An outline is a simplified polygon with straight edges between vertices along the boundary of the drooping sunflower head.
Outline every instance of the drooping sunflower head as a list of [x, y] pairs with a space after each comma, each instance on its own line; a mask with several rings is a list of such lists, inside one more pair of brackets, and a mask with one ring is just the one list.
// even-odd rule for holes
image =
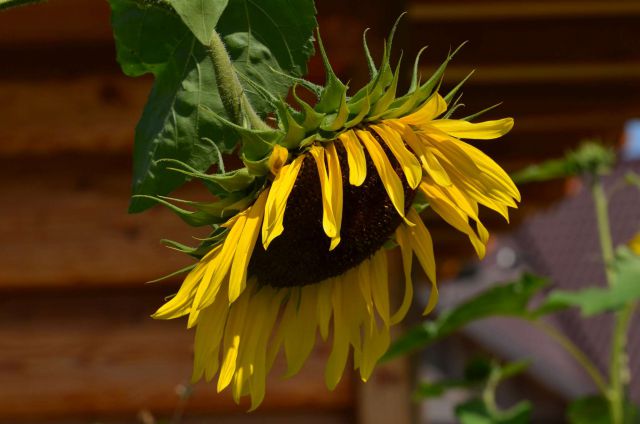
[[[250, 394], [254, 408], [263, 400], [266, 376], [279, 352], [283, 349], [291, 376], [301, 367], [315, 344], [316, 334], [333, 345], [326, 369], [326, 383], [331, 389], [339, 382], [350, 352], [363, 380], [367, 379], [390, 343], [389, 327], [404, 318], [413, 297], [411, 271], [414, 254], [431, 283], [431, 294], [426, 313], [434, 307], [437, 297], [432, 238], [419, 217], [416, 201], [427, 205], [453, 227], [467, 234], [478, 255], [483, 257], [489, 234], [478, 218], [480, 204], [508, 218], [508, 209], [520, 201], [518, 190], [497, 163], [460, 139], [492, 139], [502, 136], [514, 126], [511, 118], [472, 124], [468, 119], [451, 119], [456, 106], [452, 100], [460, 86], [443, 97], [436, 90], [452, 54], [424, 84], [418, 83], [417, 66], [409, 92], [398, 96], [399, 65], [393, 72], [389, 62], [391, 36], [379, 67], [370, 62], [372, 81], [352, 96], [335, 75], [320, 44], [327, 73], [326, 87], [300, 82], [319, 96], [315, 107], [297, 98], [298, 110], [274, 98], [279, 128], [257, 131], [227, 123], [243, 140], [242, 159], [246, 167], [231, 173], [206, 175], [182, 166], [178, 170], [205, 181], [220, 199], [211, 203], [186, 202], [196, 210], [187, 211], [159, 198], [192, 225], [211, 225], [212, 235], [196, 248], [173, 245], [198, 259], [187, 275], [178, 293], [155, 313], [155, 318], [168, 319], [189, 315], [188, 326], [196, 326], [194, 379], [218, 377], [218, 391], [231, 385], [235, 400]], [[395, 246], [401, 249], [404, 272], [404, 299], [395, 308], [390, 304], [389, 285], [398, 283], [388, 273], [386, 249]]]

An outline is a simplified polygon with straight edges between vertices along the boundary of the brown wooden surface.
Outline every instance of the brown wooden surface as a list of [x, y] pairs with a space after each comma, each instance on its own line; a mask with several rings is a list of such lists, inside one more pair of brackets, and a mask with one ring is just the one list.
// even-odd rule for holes
[[[78, 290], [59, 292], [43, 291], [5, 294], [0, 301], [0, 370], [2, 377], [0, 387], [0, 420], [37, 419], [76, 416], [96, 419], [101, 416], [116, 416], [147, 409], [160, 416], [171, 414], [177, 403], [176, 387], [188, 382], [191, 370], [191, 347], [193, 332], [185, 330], [185, 321], [159, 322], [149, 319], [149, 315], [172, 289], [168, 287], [149, 288], [132, 290]], [[281, 362], [270, 378], [268, 393], [260, 413], [287, 410], [348, 412], [352, 402], [352, 389], [348, 376], [334, 392], [327, 391], [324, 385], [324, 366], [328, 352], [324, 346], [316, 350], [299, 376], [289, 380], [282, 380], [283, 368]], [[195, 385], [194, 395], [187, 402], [188, 413], [214, 412], [218, 414], [238, 413], [247, 410], [248, 404], [239, 407], [234, 404], [228, 391], [217, 396], [214, 383]]]
[[[111, 35], [106, 1], [57, 0], [37, 6], [15, 9], [0, 15], [0, 270], [0, 423], [131, 423], [142, 408], [166, 418], [179, 402], [173, 390], [190, 375], [192, 334], [183, 328], [184, 322], [155, 322], [147, 317], [175, 287], [176, 281], [150, 287], [142, 283], [184, 266], [189, 260], [160, 246], [161, 237], [188, 243], [193, 232], [168, 212], [158, 207], [142, 215], [127, 216], [133, 132], [150, 88], [151, 78], [129, 79], [119, 72]], [[613, 144], [619, 140], [624, 120], [640, 115], [640, 13], [634, 1], [523, 1], [516, 8], [510, 0], [465, 0], [460, 2], [417, 0], [403, 2], [319, 1], [323, 37], [336, 71], [356, 89], [366, 78], [360, 35], [365, 26], [371, 26], [370, 42], [376, 56], [393, 19], [404, 9], [409, 10], [395, 43], [405, 51], [405, 63], [424, 44], [430, 45], [423, 59], [425, 72], [435, 67], [451, 46], [470, 40], [452, 64], [444, 82], [446, 89], [474, 68], [479, 69], [463, 91], [469, 112], [503, 101], [502, 107], [487, 117], [515, 116], [515, 130], [502, 140], [477, 143], [509, 171], [560, 154], [586, 137], [598, 136]], [[372, 405], [395, 405], [402, 400], [385, 395], [392, 387], [404, 387], [405, 370], [382, 371], [365, 390], [349, 377], [333, 394], [324, 387], [322, 369], [326, 352], [321, 347], [297, 379], [271, 382], [264, 408], [250, 415], [241, 414], [226, 392], [216, 396], [213, 386], [199, 386], [188, 403], [185, 423], [208, 422], [230, 423], [261, 422], [294, 423], [371, 421]], [[427, 222], [435, 238], [440, 275], [454, 275], [471, 249], [464, 236], [452, 232], [440, 219], [427, 213]], [[523, 189], [524, 204], [515, 222], [560, 198], [565, 190], [562, 182]], [[319, 61], [314, 58], [309, 76], [319, 83], [324, 79]], [[505, 230], [499, 218], [483, 211], [491, 230]], [[188, 187], [181, 195], [202, 199], [202, 191]]]

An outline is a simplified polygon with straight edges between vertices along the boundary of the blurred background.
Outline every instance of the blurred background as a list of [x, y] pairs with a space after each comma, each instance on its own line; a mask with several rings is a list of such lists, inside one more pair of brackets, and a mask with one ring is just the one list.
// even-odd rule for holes
[[[428, 351], [381, 366], [367, 386], [348, 374], [333, 393], [326, 390], [322, 373], [328, 347], [320, 345], [299, 376], [283, 381], [274, 372], [265, 402], [257, 412], [245, 414], [246, 406], [236, 407], [228, 393], [217, 395], [213, 385], [186, 386], [191, 372], [193, 334], [185, 330], [185, 322], [154, 322], [148, 317], [177, 286], [178, 280], [149, 286], [144, 283], [187, 265], [189, 260], [159, 245], [161, 237], [187, 242], [192, 232], [165, 210], [156, 208], [142, 215], [127, 216], [133, 132], [151, 86], [152, 78], [132, 79], [123, 76], [116, 62], [106, 1], [56, 0], [0, 14], [0, 361], [0, 423], [131, 423], [176, 422], [183, 415], [182, 423], [453, 423], [454, 395], [437, 401], [413, 402], [413, 386], [420, 379], [459, 374], [465, 360], [482, 351], [506, 359], [537, 356], [531, 370], [504, 390], [504, 402], [525, 397], [533, 399], [536, 423], [563, 423], [563, 409], [570, 398], [589, 392], [591, 383], [546, 338], [501, 319], [480, 323]], [[449, 68], [443, 85], [450, 87], [477, 68], [463, 90], [468, 111], [477, 111], [503, 101], [488, 117], [514, 116], [517, 126], [506, 138], [477, 145], [509, 171], [561, 155], [587, 137], [596, 137], [624, 152], [618, 175], [631, 168], [639, 172], [638, 150], [640, 107], [640, 2], [633, 0], [457, 0], [353, 1], [321, 0], [318, 5], [321, 30], [337, 74], [357, 88], [367, 77], [361, 44], [362, 30], [371, 26], [370, 43], [377, 55], [395, 17], [407, 10], [396, 44], [411, 59], [424, 44], [430, 46], [422, 58], [425, 73], [439, 65], [451, 48], [469, 40]], [[475, 263], [467, 240], [432, 215], [426, 217], [434, 238], [443, 293], [441, 309], [455, 304], [484, 285], [514, 277], [524, 269], [551, 276], [561, 285], [572, 288], [601, 272], [592, 212], [580, 184], [572, 180], [524, 186], [522, 205], [508, 226], [495, 215], [482, 215], [493, 235], [487, 261]], [[606, 366], [607, 322], [594, 321], [585, 326], [571, 314], [564, 314], [556, 323], [595, 357], [598, 365]], [[621, 243], [640, 227], [640, 202], [637, 192], [617, 191], [613, 204], [614, 239]], [[319, 60], [313, 60], [309, 77], [319, 83], [324, 79]], [[631, 353], [637, 358], [639, 336]]]

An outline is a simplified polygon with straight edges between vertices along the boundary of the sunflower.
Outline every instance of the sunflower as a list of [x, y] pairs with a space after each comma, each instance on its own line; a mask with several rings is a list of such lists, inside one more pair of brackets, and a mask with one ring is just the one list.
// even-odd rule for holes
[[[265, 380], [278, 354], [284, 350], [290, 377], [299, 371], [315, 345], [317, 336], [333, 344], [324, 373], [329, 390], [338, 384], [350, 356], [363, 381], [367, 380], [390, 343], [390, 327], [404, 319], [414, 296], [411, 272], [414, 255], [431, 283], [431, 293], [425, 314], [432, 310], [438, 300], [434, 254], [430, 233], [420, 218], [419, 210], [427, 206], [468, 237], [480, 258], [484, 255], [489, 233], [479, 220], [479, 204], [508, 218], [508, 207], [515, 207], [520, 194], [506, 173], [492, 159], [460, 139], [492, 140], [505, 134], [514, 126], [512, 118], [476, 123], [450, 117], [459, 105], [452, 100], [460, 86], [442, 97], [437, 86], [454, 51], [424, 85], [419, 82], [416, 70], [408, 94], [396, 96], [400, 66], [393, 72], [389, 64], [390, 36], [379, 70], [373, 63], [365, 41], [365, 48], [372, 76], [371, 82], [352, 96], [347, 96], [347, 87], [337, 79], [319, 42], [327, 74], [327, 85], [320, 88], [302, 80], [298, 83], [319, 96], [313, 107], [294, 94], [299, 110], [271, 97], [278, 114], [278, 128], [254, 131], [225, 121], [242, 139], [244, 168], [227, 174], [202, 174], [183, 165], [173, 169], [204, 180], [220, 199], [212, 203], [186, 202], [196, 210], [184, 210], [166, 198], [157, 198], [191, 224], [212, 226], [212, 234], [194, 249], [172, 242], [172, 246], [197, 258], [177, 293], [153, 315], [160, 320], [188, 316], [188, 327], [196, 327], [193, 380], [217, 378], [218, 392], [230, 386], [235, 401], [249, 394], [253, 410], [265, 396]], [[404, 272], [404, 296], [399, 306], [391, 306], [387, 249], [400, 248]]]

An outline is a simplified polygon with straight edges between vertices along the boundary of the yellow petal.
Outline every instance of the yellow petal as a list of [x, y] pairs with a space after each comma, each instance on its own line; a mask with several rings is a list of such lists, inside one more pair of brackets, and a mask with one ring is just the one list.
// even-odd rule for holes
[[[173, 319], [187, 314], [191, 310], [193, 298], [196, 290], [208, 265], [208, 262], [200, 262], [194, 269], [190, 271], [181, 286], [177, 294], [156, 311], [152, 316], [155, 319]], [[213, 249], [219, 252], [221, 245]]]
[[334, 283], [334, 279], [329, 279], [318, 284], [317, 311], [317, 318], [322, 339], [326, 341], [329, 331], [329, 325], [332, 314], [332, 292]]
[[399, 119], [404, 123], [416, 126], [420, 126], [427, 125], [437, 117], [446, 111], [447, 105], [445, 101], [439, 93], [435, 93], [415, 112]]
[[451, 181], [446, 171], [433, 154], [414, 132], [409, 125], [406, 125], [397, 120], [384, 121], [393, 127], [402, 134], [404, 140], [418, 157], [425, 172], [435, 180], [439, 185], [446, 186], [450, 185]]
[[192, 382], [195, 383], [204, 375], [207, 381], [210, 381], [217, 372], [219, 365], [219, 350], [222, 338], [224, 326], [228, 310], [228, 304], [223, 297], [219, 297], [214, 303], [202, 311], [200, 320], [196, 329], [194, 347], [194, 368], [192, 376]]
[[411, 245], [423, 269], [430, 280], [431, 280], [434, 285], [436, 280], [435, 267], [435, 263], [432, 239], [428, 231], [417, 212], [412, 208], [408, 212], [408, 217], [415, 225], [412, 227], [407, 229], [410, 236]]
[[366, 259], [354, 270], [355, 272], [351, 273], [351, 278], [356, 279], [360, 288], [360, 293], [364, 301], [367, 312], [370, 318], [370, 326], [374, 324], [375, 320], [375, 314], [372, 293], [372, 279], [370, 270], [371, 268], [370, 260]]
[[331, 390], [335, 389], [341, 378], [347, 361], [349, 349], [349, 334], [348, 329], [350, 324], [347, 320], [343, 313], [343, 302], [348, 302], [348, 299], [344, 299], [343, 292], [343, 288], [340, 284], [335, 284], [332, 291], [333, 319], [333, 344], [331, 352], [327, 361], [325, 372], [325, 380], [327, 387]]
[[402, 224], [397, 229], [395, 235], [396, 241], [400, 247], [402, 256], [403, 269], [405, 280], [405, 286], [403, 300], [399, 308], [392, 316], [390, 322], [393, 325], [397, 324], [403, 320], [410, 308], [413, 296], [412, 271], [412, 266], [413, 252], [411, 248], [411, 244], [405, 228]]
[[243, 231], [246, 220], [246, 214], [240, 214], [234, 221], [233, 225], [230, 229], [222, 245], [222, 249], [210, 266], [195, 296], [188, 323], [189, 328], [193, 327], [197, 322], [200, 310], [213, 303], [221, 287], [223, 281], [228, 277], [228, 273], [231, 266], [235, 251]]
[[459, 138], [485, 140], [498, 138], [508, 133], [513, 128], [514, 122], [512, 118], [504, 118], [504, 119], [488, 121], [477, 123], [473, 123], [461, 120], [445, 119], [432, 121], [431, 125], [452, 136]]
[[628, 244], [629, 247], [635, 254], [640, 255], [640, 233], [639, 233], [634, 236], [634, 237]]
[[251, 258], [255, 244], [257, 240], [263, 218], [266, 200], [268, 196], [269, 190], [264, 190], [258, 197], [255, 203], [251, 206], [246, 218], [245, 224], [235, 252], [229, 278], [229, 302], [232, 303], [237, 299], [244, 290], [246, 286], [247, 271], [249, 259]]
[[329, 143], [325, 149], [328, 169], [328, 175], [330, 184], [331, 198], [331, 209], [333, 213], [337, 234], [337, 236], [332, 238], [330, 248], [329, 250], [333, 250], [340, 242], [340, 237], [343, 207], [343, 196], [342, 173], [336, 148], [334, 143]]
[[479, 257], [483, 257], [485, 253], [485, 244], [478, 236], [474, 230], [469, 224], [469, 217], [447, 194], [448, 189], [439, 187], [428, 183], [422, 183], [419, 188], [425, 195], [430, 204], [431, 208], [448, 223], [463, 233], [467, 234]]
[[352, 186], [361, 186], [366, 178], [367, 170], [366, 163], [366, 159], [363, 148], [354, 132], [350, 130], [338, 136], [346, 150], [349, 169], [349, 181]]
[[411, 209], [408, 215], [412, 221], [416, 222], [416, 226], [408, 229], [412, 247], [420, 263], [431, 282], [431, 291], [428, 303], [423, 313], [425, 315], [431, 312], [436, 306], [439, 296], [435, 273], [435, 260], [433, 254], [433, 247], [431, 237], [428, 231], [424, 225], [421, 219], [415, 210]]
[[268, 161], [268, 165], [270, 170], [273, 175], [277, 175], [280, 170], [286, 162], [288, 158], [288, 150], [280, 145], [275, 145], [271, 155]]
[[332, 186], [330, 178], [327, 174], [327, 171], [325, 163], [325, 149], [318, 146], [314, 146], [309, 150], [315, 160], [318, 172], [318, 176], [320, 181], [322, 194], [323, 210], [323, 228], [327, 236], [332, 240], [339, 237], [339, 231], [332, 207]]
[[317, 288], [313, 285], [295, 290], [296, 296], [292, 295], [288, 302], [283, 318], [284, 332], [284, 345], [288, 368], [286, 377], [290, 377], [298, 373], [311, 352], [315, 344], [317, 323], [316, 315], [317, 295]]
[[492, 185], [497, 189], [507, 193], [516, 200], [520, 201], [521, 199], [519, 191], [507, 173], [495, 162], [485, 154], [478, 149], [463, 142], [459, 142], [461, 147], [477, 165], [484, 175], [491, 179]]
[[251, 396], [251, 411], [256, 409], [264, 399], [265, 393], [266, 376], [270, 369], [272, 362], [269, 362], [268, 357], [269, 348], [271, 345], [273, 328], [278, 316], [284, 292], [284, 290], [277, 290], [267, 287], [262, 287], [258, 294], [269, 300], [265, 313], [261, 318], [264, 322], [256, 350], [254, 360], [254, 367], [252, 375], [249, 381]]
[[290, 164], [283, 167], [277, 175], [271, 187], [265, 208], [265, 215], [262, 228], [262, 241], [265, 251], [272, 241], [284, 232], [283, 222], [287, 201], [296, 181], [298, 175], [305, 156], [299, 156]]
[[388, 267], [386, 253], [385, 249], [381, 249], [373, 257], [371, 261], [371, 289], [374, 303], [381, 319], [387, 327], [390, 325], [390, 307], [388, 281]]
[[370, 377], [377, 363], [387, 350], [390, 344], [390, 336], [389, 327], [385, 326], [381, 326], [379, 329], [375, 325], [372, 330], [364, 332], [363, 343], [363, 353], [360, 368], [361, 379], [366, 382]]
[[243, 337], [242, 333], [250, 299], [250, 293], [246, 292], [245, 295], [240, 297], [238, 301], [231, 305], [224, 333], [223, 352], [223, 361], [218, 379], [217, 390], [219, 393], [223, 390], [231, 383], [236, 370], [237, 360], [240, 345]]
[[422, 175], [422, 168], [416, 156], [405, 147], [404, 142], [400, 136], [395, 130], [388, 126], [380, 125], [373, 125], [372, 127], [384, 141], [395, 157], [402, 168], [408, 183], [411, 188], [415, 189], [421, 181]]
[[384, 187], [394, 207], [400, 216], [407, 222], [404, 210], [405, 206], [404, 189], [401, 181], [392, 166], [384, 151], [372, 135], [367, 131], [357, 130], [357, 135], [364, 145], [367, 150], [376, 169], [380, 177]]

